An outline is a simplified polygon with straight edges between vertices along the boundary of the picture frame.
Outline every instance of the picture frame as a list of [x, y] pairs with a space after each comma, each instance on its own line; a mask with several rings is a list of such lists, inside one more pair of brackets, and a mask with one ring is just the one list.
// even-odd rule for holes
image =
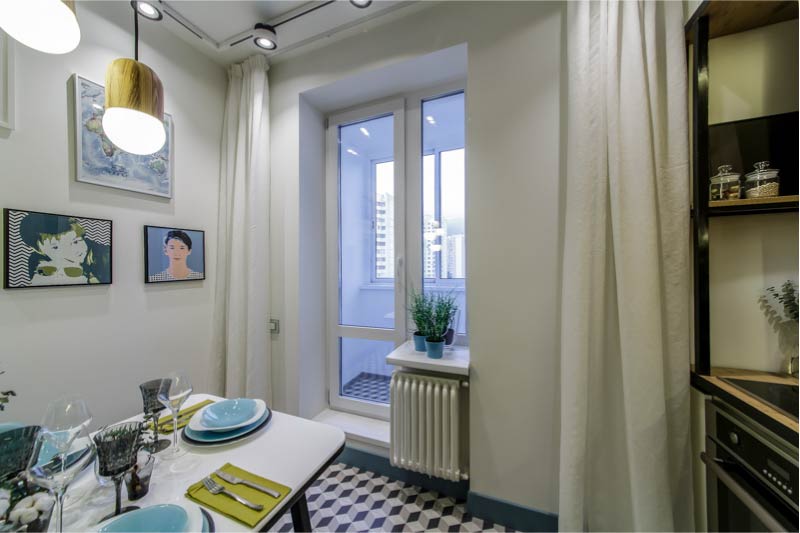
[[3, 209], [4, 228], [4, 265], [3, 288], [8, 289], [39, 288], [48, 287], [110, 285], [113, 280], [113, 220], [8, 208]]
[[15, 130], [15, 44], [13, 39], [0, 29], [0, 127], [9, 130]]
[[73, 74], [72, 86], [74, 94], [73, 113], [75, 132], [75, 181], [166, 198], [174, 198], [174, 124], [171, 114], [165, 113], [165, 126], [167, 130], [167, 139], [164, 146], [160, 151], [150, 155], [139, 155], [127, 153], [111, 143], [102, 131], [102, 117], [105, 94], [103, 86], [77, 74]]
[[205, 231], [182, 228], [144, 225], [144, 283], [169, 283], [185, 281], [201, 281], [206, 279], [205, 249]]

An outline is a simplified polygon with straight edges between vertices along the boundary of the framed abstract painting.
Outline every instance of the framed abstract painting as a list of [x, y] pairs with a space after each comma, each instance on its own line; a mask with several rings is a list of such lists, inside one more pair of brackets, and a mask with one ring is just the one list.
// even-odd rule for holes
[[4, 213], [5, 238], [4, 243], [4, 261], [5, 267], [4, 288], [9, 289], [21, 288], [110, 284], [112, 280], [112, 221], [108, 220], [5, 208]]
[[154, 226], [145, 226], [144, 231], [145, 283], [151, 283], [205, 280], [205, 248], [204, 231]]
[[103, 86], [73, 74], [75, 101], [74, 105], [76, 136], [76, 181], [169, 198], [173, 197], [174, 155], [173, 122], [171, 116], [165, 113], [165, 126], [167, 130], [167, 139], [163, 148], [152, 155], [138, 155], [125, 152], [113, 144], [103, 132], [102, 123], [105, 94]]

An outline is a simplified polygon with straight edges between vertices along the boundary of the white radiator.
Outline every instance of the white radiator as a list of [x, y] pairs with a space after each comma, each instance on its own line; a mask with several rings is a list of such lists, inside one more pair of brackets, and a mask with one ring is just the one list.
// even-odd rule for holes
[[390, 388], [391, 398], [391, 415], [390, 458], [391, 464], [398, 467], [453, 481], [468, 480], [468, 463], [467, 392], [458, 380], [400, 371], [395, 371], [392, 376]]

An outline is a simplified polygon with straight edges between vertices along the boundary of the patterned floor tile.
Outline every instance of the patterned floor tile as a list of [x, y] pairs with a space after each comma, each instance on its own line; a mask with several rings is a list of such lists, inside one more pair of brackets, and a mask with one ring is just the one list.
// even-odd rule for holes
[[[380, 476], [372, 472], [339, 463], [330, 466], [317, 482], [306, 492], [312, 526], [316, 532], [422, 532], [426, 531], [455, 532], [499, 532], [514, 531], [497, 524], [472, 517], [461, 503], [432, 491]], [[274, 530], [284, 533], [293, 532], [290, 514], [288, 512], [276, 526]]]
[[362, 372], [343, 386], [342, 396], [354, 397], [365, 400], [388, 404], [390, 397], [390, 376]]

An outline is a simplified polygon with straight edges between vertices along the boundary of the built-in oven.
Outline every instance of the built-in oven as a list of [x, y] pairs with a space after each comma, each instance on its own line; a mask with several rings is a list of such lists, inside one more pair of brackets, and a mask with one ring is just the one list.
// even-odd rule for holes
[[778, 437], [756, 422], [717, 399], [706, 401], [706, 450], [701, 456], [706, 465], [708, 522], [708, 531], [798, 531], [798, 454], [797, 443], [790, 443]]

